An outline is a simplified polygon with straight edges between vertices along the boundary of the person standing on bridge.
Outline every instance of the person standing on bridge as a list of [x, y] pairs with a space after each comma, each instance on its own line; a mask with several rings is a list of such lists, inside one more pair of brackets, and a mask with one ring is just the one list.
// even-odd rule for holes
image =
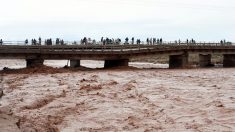
[[157, 39], [157, 44], [160, 44], [160, 38]]
[[28, 45], [28, 39], [25, 40], [25, 45]]
[[223, 40], [222, 41], [221, 39], [220, 44], [223, 45]]
[[149, 45], [149, 38], [147, 38], [146, 43], [147, 41], [147, 45]]
[[31, 40], [31, 45], [34, 45], [34, 39]]
[[64, 45], [64, 41], [63, 38], [60, 42], [61, 45]]
[[59, 44], [60, 39], [58, 38], [56, 38], [56, 45], [60, 45]]
[[118, 39], [118, 45], [122, 44], [121, 43], [121, 39], [119, 37]]
[[138, 46], [139, 44], [140, 46], [141, 41], [139, 38], [137, 41]]
[[152, 38], [150, 38], [150, 45], [152, 45]]
[[192, 38], [190, 42], [191, 43], [193, 44], [194, 40]]
[[51, 37], [48, 41], [48, 45], [52, 45], [52, 40]]
[[126, 37], [125, 42], [125, 44], [129, 44], [129, 39], [130, 38]]
[[153, 45], [157, 44], [156, 43], [156, 38], [153, 38]]
[[132, 46], [134, 43], [134, 37], [132, 37]]
[[163, 39], [161, 37], [159, 41], [160, 41], [160, 45], [161, 44], [163, 43]]
[[104, 40], [102, 36], [101, 39], [101, 44], [102, 44]]
[[3, 41], [4, 40], [0, 39], [0, 45], [3, 45]]
[[37, 45], [37, 41], [38, 40], [34, 39], [34, 45]]
[[41, 38], [40, 36], [38, 40], [39, 40], [39, 43], [37, 44], [41, 45], [41, 41], [42, 43]]

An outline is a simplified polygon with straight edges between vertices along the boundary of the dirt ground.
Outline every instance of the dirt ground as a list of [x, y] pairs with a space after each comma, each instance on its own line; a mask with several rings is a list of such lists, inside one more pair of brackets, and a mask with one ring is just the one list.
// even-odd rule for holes
[[64, 132], [91, 131], [159, 131], [167, 132], [170, 131], [200, 131], [204, 132], [215, 131], [235, 131], [235, 68], [189, 69], [179, 69], [175, 70], [163, 69], [140, 69], [130, 68], [128, 69], [90, 70], [82, 71], [84, 70], [42, 73], [35, 71], [31, 73], [24, 74], [20, 73], [9, 73], [11, 74], [2, 73], [3, 78], [1, 84], [4, 94], [0, 99], [0, 132], [19, 131], [31, 132], [42, 131], [55, 132], [59, 131]]

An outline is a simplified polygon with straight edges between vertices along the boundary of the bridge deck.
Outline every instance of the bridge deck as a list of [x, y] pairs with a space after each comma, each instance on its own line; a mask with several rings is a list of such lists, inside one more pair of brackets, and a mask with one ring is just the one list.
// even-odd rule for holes
[[180, 54], [184, 52], [212, 53], [231, 54], [235, 54], [235, 46], [231, 45], [211, 44], [202, 43], [200, 44], [173, 44], [151, 45], [59, 45], [47, 46], [43, 45], [39, 46], [27, 45], [0, 45], [0, 58], [10, 58], [8, 59], [20, 58], [24, 59], [31, 58], [40, 57], [44, 59], [93, 59], [122, 58], [126, 58], [128, 59], [134, 57], [143, 55], [160, 54]]

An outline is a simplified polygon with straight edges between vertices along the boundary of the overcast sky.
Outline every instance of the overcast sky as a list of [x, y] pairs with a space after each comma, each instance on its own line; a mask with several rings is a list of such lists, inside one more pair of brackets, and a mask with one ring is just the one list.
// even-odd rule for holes
[[163, 37], [164, 40], [175, 40], [180, 38], [183, 40], [187, 38], [193, 38], [197, 40], [216, 41], [222, 39], [226, 39], [230, 41], [235, 41], [235, 0], [149, 0], [0, 0], [0, 38], [11, 40], [23, 40], [26, 38], [38, 38], [40, 35], [42, 38], [57, 37], [63, 38], [66, 40], [79, 40], [85, 36], [98, 39], [103, 36], [116, 38], [119, 37], [123, 38], [127, 36], [144, 39], [147, 37]]

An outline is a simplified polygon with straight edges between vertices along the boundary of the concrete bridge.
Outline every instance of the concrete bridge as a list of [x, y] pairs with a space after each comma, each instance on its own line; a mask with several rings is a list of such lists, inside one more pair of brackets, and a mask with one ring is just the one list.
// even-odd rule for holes
[[43, 46], [21, 45], [0, 45], [0, 59], [25, 59], [27, 67], [32, 67], [40, 65], [43, 65], [44, 60], [70, 60], [70, 67], [80, 67], [80, 60], [104, 60], [105, 62], [104, 67], [106, 68], [120, 66], [127, 66], [130, 59], [141, 56], [152, 55], [158, 55], [162, 54], [169, 55], [169, 68], [179, 68], [183, 67], [188, 66], [188, 58], [189, 54], [194, 53], [199, 54], [199, 66], [204, 67], [211, 65], [211, 55], [216, 53], [217, 54], [221, 54], [224, 56], [223, 63], [223, 67], [235, 67], [235, 46], [232, 44], [206, 43], [199, 43], [195, 44], [172, 44], [150, 45], [57, 45], [49, 46], [41, 45]]

